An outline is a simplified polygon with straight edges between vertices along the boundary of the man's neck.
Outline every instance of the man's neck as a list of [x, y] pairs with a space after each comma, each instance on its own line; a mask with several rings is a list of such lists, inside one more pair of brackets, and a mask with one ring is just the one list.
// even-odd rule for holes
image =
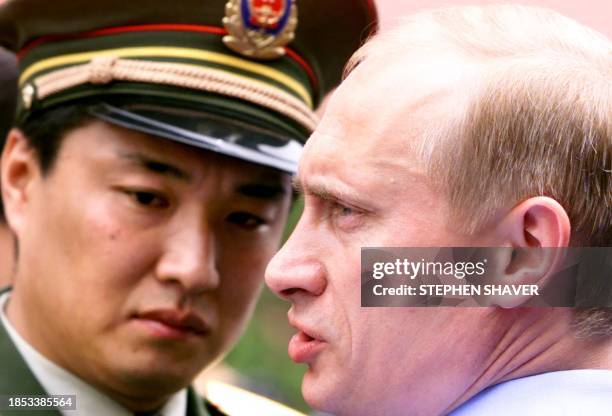
[[467, 390], [451, 404], [447, 412], [455, 408], [486, 388], [505, 381], [548, 372], [578, 369], [612, 369], [612, 339], [581, 339], [576, 336], [571, 326], [573, 311], [569, 308], [543, 308], [537, 311], [516, 309], [512, 311], [503, 310], [499, 313], [511, 314], [509, 318], [512, 322], [501, 336], [495, 348], [483, 364], [481, 373]]

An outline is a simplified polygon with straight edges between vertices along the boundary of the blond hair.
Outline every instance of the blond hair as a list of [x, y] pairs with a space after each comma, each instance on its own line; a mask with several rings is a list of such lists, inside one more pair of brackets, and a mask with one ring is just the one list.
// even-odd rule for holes
[[[456, 53], [477, 64], [478, 70], [466, 77], [466, 87], [459, 88], [466, 105], [460, 114], [449, 115], [447, 125], [436, 128], [423, 138], [421, 152], [433, 182], [441, 183], [454, 212], [454, 220], [466, 232], [475, 232], [492, 217], [493, 213], [533, 196], [544, 195], [554, 198], [564, 207], [571, 221], [574, 244], [596, 246], [612, 246], [612, 42], [602, 35], [550, 10], [521, 6], [488, 6], [484, 7], [463, 7], [426, 11], [412, 16], [395, 29], [375, 36], [353, 56], [347, 67], [347, 74], [362, 62], [378, 60], [392, 66], [394, 57], [417, 52]], [[612, 335], [612, 308], [604, 311], [577, 314], [582, 332]]]

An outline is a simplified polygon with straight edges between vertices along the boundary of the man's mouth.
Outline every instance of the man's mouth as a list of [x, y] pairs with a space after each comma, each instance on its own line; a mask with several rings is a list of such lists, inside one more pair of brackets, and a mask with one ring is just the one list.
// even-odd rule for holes
[[288, 354], [293, 361], [297, 363], [312, 363], [316, 357], [327, 344], [327, 343], [311, 330], [305, 328], [301, 325], [290, 321], [291, 325], [298, 329], [298, 332], [290, 339], [288, 347]]
[[196, 314], [192, 312], [175, 309], [156, 309], [138, 313], [133, 317], [153, 335], [160, 338], [169, 339], [181, 339], [189, 337], [201, 337], [205, 336], [210, 332], [210, 328], [203, 319]]

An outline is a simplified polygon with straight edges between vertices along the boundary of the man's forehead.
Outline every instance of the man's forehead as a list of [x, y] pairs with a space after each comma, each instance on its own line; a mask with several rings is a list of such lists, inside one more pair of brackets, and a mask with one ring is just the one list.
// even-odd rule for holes
[[[67, 137], [74, 135], [76, 140], [69, 140], [62, 147], [60, 158], [64, 156], [73, 157], [74, 151], [78, 152], [77, 157], [83, 158], [89, 155], [95, 158], [141, 167], [151, 171], [170, 174], [174, 177], [189, 181], [196, 180], [212, 168], [219, 167], [221, 172], [235, 172], [241, 175], [233, 175], [264, 182], [289, 182], [289, 175], [272, 168], [252, 163], [206, 150], [175, 142], [162, 138], [116, 126], [97, 120], [95, 120], [83, 127], [76, 129], [69, 133]], [[80, 140], [83, 135], [90, 140]]]
[[366, 132], [373, 139], [400, 137], [404, 140], [420, 136], [422, 128], [429, 124], [438, 125], [445, 120], [439, 120], [453, 115], [447, 112], [456, 110], [452, 101], [466, 89], [464, 85], [469, 66], [460, 62], [457, 58], [444, 55], [426, 56], [415, 54], [398, 59], [385, 61], [378, 59], [367, 60], [356, 68], [338, 89], [331, 99], [322, 121], [315, 134], [321, 132], [335, 136], [348, 138], [355, 137], [357, 130]]
[[290, 184], [290, 175], [275, 169], [204, 150], [188, 149], [193, 157], [186, 157], [182, 154], [169, 151], [160, 152], [145, 148], [137, 148], [133, 151], [125, 152], [119, 150], [113, 155], [118, 159], [152, 172], [163, 174], [187, 182], [196, 182], [203, 179], [213, 172], [222, 175], [219, 180], [227, 180], [231, 179], [239, 183], [255, 183], [275, 185], [288, 188]]
[[465, 110], [467, 97], [464, 75], [469, 72], [469, 66], [450, 65], [450, 57], [442, 56], [426, 57], [418, 61], [416, 56], [408, 56], [387, 65], [376, 59], [362, 63], [350, 74], [331, 99], [321, 122], [306, 146], [301, 165], [314, 161], [336, 166], [345, 161], [354, 167], [365, 161], [392, 166], [397, 159], [403, 159], [403, 169], [423, 170], [416, 156], [422, 142], [432, 130], [438, 129]]

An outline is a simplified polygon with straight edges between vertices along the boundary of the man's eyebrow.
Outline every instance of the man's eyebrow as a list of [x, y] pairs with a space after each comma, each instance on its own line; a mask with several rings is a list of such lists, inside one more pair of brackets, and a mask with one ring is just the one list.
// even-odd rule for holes
[[316, 182], [314, 183], [305, 182], [296, 177], [293, 181], [292, 184], [295, 191], [302, 195], [310, 195], [325, 201], [344, 202], [357, 205], [363, 205], [359, 201], [362, 199], [348, 189], [344, 191], [341, 187], [333, 186], [333, 184], [321, 183]]
[[292, 188], [295, 194], [302, 194], [304, 193], [303, 186], [302, 188], [300, 177], [297, 175], [296, 175], [292, 178], [291, 182]]
[[179, 168], [169, 163], [161, 161], [140, 153], [120, 153], [119, 156], [123, 159], [128, 160], [154, 173], [171, 176], [184, 181], [191, 181], [191, 175]]
[[286, 195], [288, 192], [285, 185], [284, 187], [281, 183], [276, 184], [260, 183], [247, 183], [249, 184], [244, 184], [237, 187], [236, 192], [244, 196], [266, 200], [274, 200], [279, 199]]

